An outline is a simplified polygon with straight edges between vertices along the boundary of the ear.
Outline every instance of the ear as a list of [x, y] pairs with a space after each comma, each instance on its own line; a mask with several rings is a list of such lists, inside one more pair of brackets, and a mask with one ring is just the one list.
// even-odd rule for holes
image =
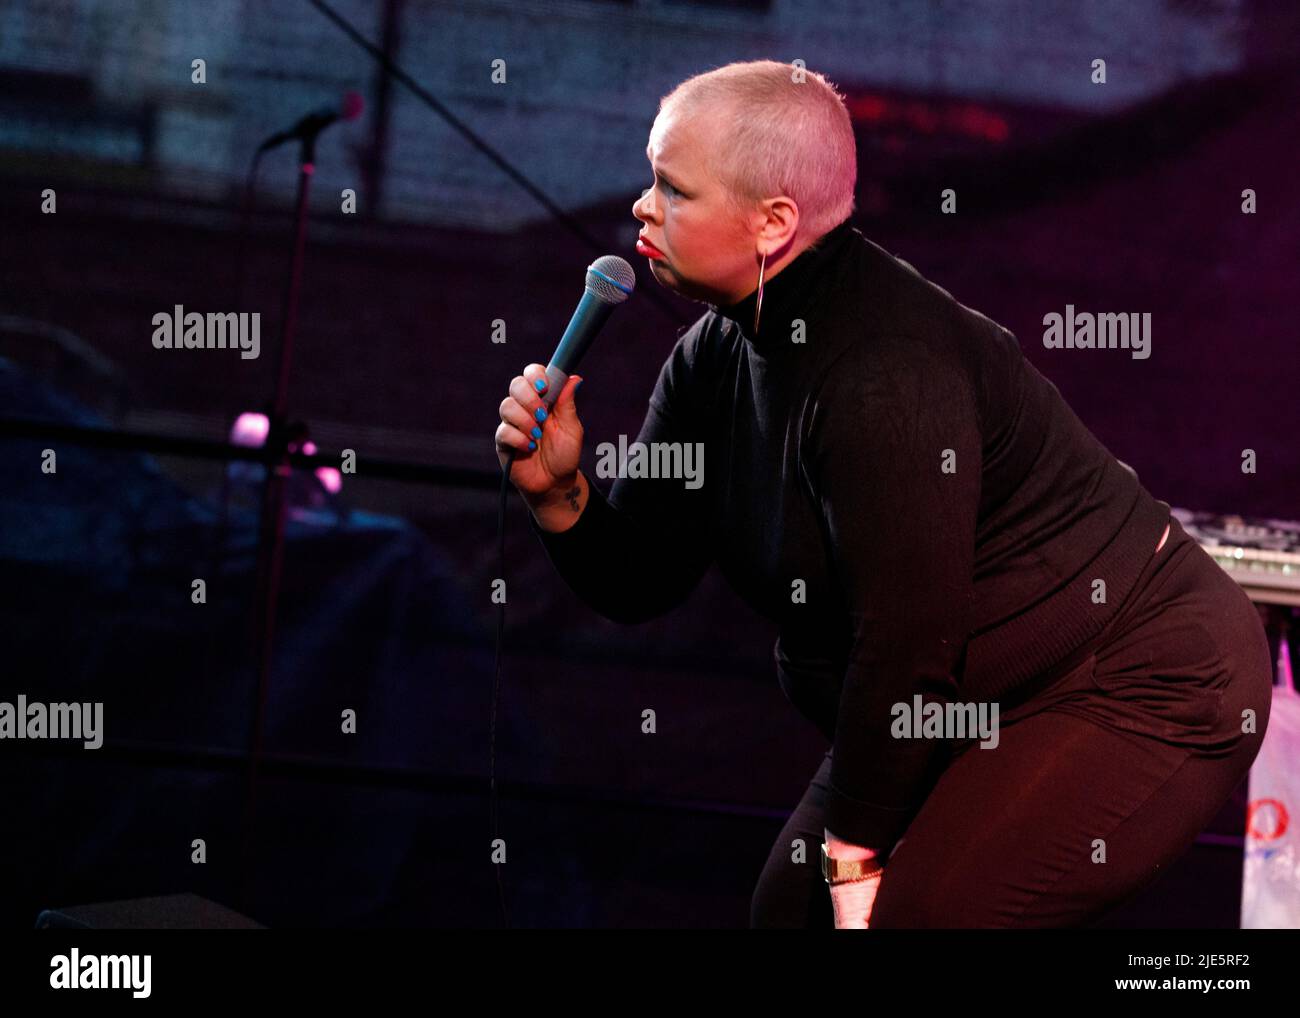
[[794, 239], [799, 222], [799, 210], [794, 200], [786, 196], [780, 196], [775, 198], [765, 200], [762, 205], [762, 213], [765, 217], [758, 235], [759, 241], [767, 251], [769, 259], [786, 249]]

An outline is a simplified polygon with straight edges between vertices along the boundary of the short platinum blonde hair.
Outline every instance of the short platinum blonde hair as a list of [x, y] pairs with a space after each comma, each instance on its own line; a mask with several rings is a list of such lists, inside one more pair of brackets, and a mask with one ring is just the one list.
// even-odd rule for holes
[[716, 157], [709, 171], [724, 187], [737, 213], [751, 212], [758, 201], [783, 194], [795, 199], [800, 213], [800, 232], [817, 239], [847, 219], [854, 212], [857, 171], [856, 140], [843, 96], [825, 76], [799, 66], [770, 60], [731, 63], [687, 79], [660, 100], [659, 113], [688, 118], [710, 112], [717, 114], [718, 136], [714, 141]]

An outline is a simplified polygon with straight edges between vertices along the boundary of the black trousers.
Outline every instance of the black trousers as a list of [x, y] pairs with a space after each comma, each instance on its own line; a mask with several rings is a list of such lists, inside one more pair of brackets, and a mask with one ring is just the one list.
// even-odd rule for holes
[[[1116, 615], [1098, 637], [999, 706], [1000, 739], [996, 748], [982, 749], [977, 739], [947, 742], [948, 761], [887, 861], [871, 916], [870, 927], [1050, 927], [1086, 925], [1142, 888], [1187, 850], [1227, 801], [1257, 755], [1269, 717], [1273, 677], [1267, 638], [1257, 610], [1234, 580], [1171, 518], [1169, 538], [1151, 560]], [[820, 873], [820, 842], [824, 840], [823, 805], [831, 759], [829, 751], [771, 850], [751, 900], [752, 927], [833, 928], [829, 889]], [[798, 838], [806, 848], [793, 862]]]

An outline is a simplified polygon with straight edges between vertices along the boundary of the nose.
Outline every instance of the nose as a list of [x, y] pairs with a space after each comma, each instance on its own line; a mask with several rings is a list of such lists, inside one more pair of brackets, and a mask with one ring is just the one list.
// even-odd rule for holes
[[649, 223], [654, 220], [656, 213], [654, 202], [654, 190], [652, 186], [644, 189], [639, 199], [634, 203], [632, 210], [634, 217], [643, 222]]

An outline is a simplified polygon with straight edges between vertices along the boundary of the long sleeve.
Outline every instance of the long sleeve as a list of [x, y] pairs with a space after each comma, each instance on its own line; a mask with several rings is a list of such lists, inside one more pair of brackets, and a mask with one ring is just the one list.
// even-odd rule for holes
[[[557, 571], [579, 598], [597, 613], [613, 621], [627, 624], [640, 623], [662, 615], [683, 603], [705, 573], [713, 557], [708, 535], [707, 484], [691, 489], [683, 477], [617, 476], [606, 497], [588, 472], [590, 496], [574, 526], [557, 534], [542, 530], [530, 513], [528, 519]], [[657, 443], [693, 444], [700, 440], [690, 380], [699, 328], [683, 336], [662, 369], [636, 442], [654, 449]], [[612, 443], [606, 448], [597, 447], [597, 461], [617, 462]]]
[[837, 837], [886, 851], [896, 843], [929, 789], [925, 786], [941, 743], [934, 739], [893, 737], [895, 704], [905, 705], [910, 715], [917, 694], [923, 703], [952, 701], [958, 688], [954, 674], [964, 653], [973, 603], [974, 542], [981, 483], [981, 450], [976, 395], [969, 381], [951, 361], [928, 356], [925, 342], [856, 344], [833, 364], [817, 395], [805, 442], [804, 463], [809, 483], [818, 500], [853, 635], [836, 720], [825, 824]]

